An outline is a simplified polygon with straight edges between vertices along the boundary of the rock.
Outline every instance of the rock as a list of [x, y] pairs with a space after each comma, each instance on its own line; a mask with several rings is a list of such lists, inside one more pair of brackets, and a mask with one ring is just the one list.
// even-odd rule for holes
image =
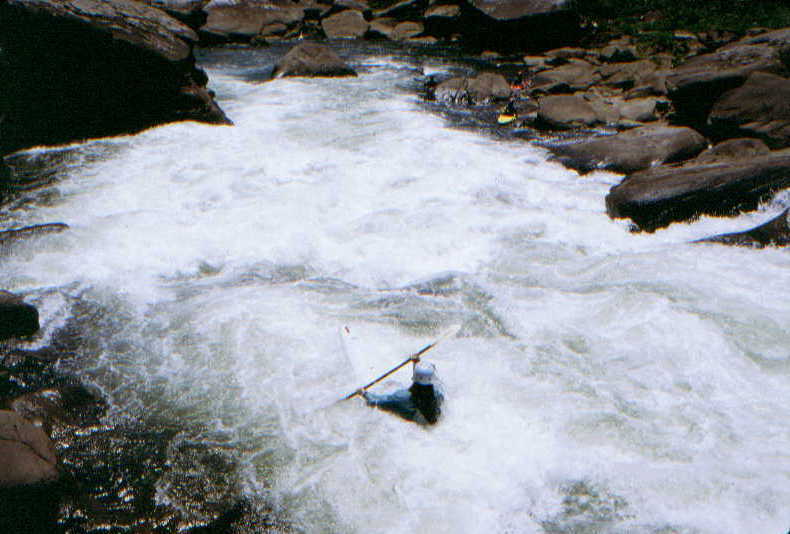
[[567, 166], [584, 173], [597, 169], [602, 169], [622, 173], [629, 173], [649, 168], [653, 166], [680, 161], [693, 157], [706, 148], [707, 142], [703, 136], [690, 128], [659, 125], [648, 125], [607, 137], [599, 137], [573, 144], [551, 147], [556, 159]]
[[538, 99], [538, 110], [537, 115], [538, 121], [546, 127], [557, 129], [566, 129], [584, 127], [590, 127], [603, 122], [592, 103], [581, 95], [554, 95]]
[[587, 49], [575, 47], [565, 47], [561, 48], [545, 51], [543, 60], [552, 65], [556, 65], [558, 66], [567, 63], [568, 60], [572, 59], [576, 59], [589, 61], [591, 59], [595, 58], [595, 53]]
[[630, 121], [645, 122], [650, 122], [658, 120], [658, 109], [660, 104], [668, 105], [668, 102], [662, 101], [654, 97], [648, 97], [644, 98], [632, 99], [619, 103], [617, 108], [620, 119], [625, 119]]
[[322, 20], [321, 25], [328, 39], [349, 38], [358, 38], [364, 36], [368, 30], [369, 24], [365, 19], [361, 12], [354, 10], [345, 10]]
[[468, 9], [460, 29], [464, 41], [468, 46], [482, 50], [489, 49], [504, 51], [528, 50], [537, 51], [575, 45], [582, 35], [578, 16], [571, 8], [571, 0], [470, 0]]
[[405, 22], [400, 22], [394, 27], [390, 37], [393, 40], [400, 41], [409, 39], [417, 36], [423, 33], [424, 29], [423, 24], [416, 22], [407, 21]]
[[439, 18], [455, 18], [459, 16], [461, 12], [460, 6], [455, 5], [432, 5], [424, 13], [424, 19]]
[[301, 3], [295, 3], [284, 0], [276, 0], [267, 4], [242, 3], [234, 4], [211, 2], [205, 9], [208, 15], [206, 22], [200, 29], [200, 33], [202, 40], [209, 44], [233, 41], [247, 42], [259, 34], [264, 27], [274, 24], [281, 24], [290, 27], [303, 20], [308, 5]]
[[260, 38], [264, 39], [277, 36], [277, 37], [282, 36], [288, 31], [288, 27], [284, 24], [280, 23], [271, 23], [273, 24], [268, 24], [262, 27], [259, 33], [256, 37], [256, 39]]
[[760, 156], [709, 163], [693, 161], [679, 167], [663, 166], [630, 175], [620, 184], [612, 188], [606, 199], [607, 211], [612, 218], [631, 218], [639, 229], [651, 231], [678, 221], [685, 221], [703, 214], [722, 216], [756, 209], [759, 204], [775, 192], [790, 186], [790, 148]]
[[601, 60], [609, 63], [632, 62], [638, 58], [638, 53], [636, 47], [627, 39], [622, 39], [611, 42], [601, 50], [599, 56]]
[[707, 242], [758, 248], [763, 248], [769, 246], [783, 247], [790, 245], [790, 224], [788, 224], [788, 215], [790, 215], [790, 210], [785, 210], [781, 215], [759, 226], [747, 231], [743, 232], [724, 234], [702, 239], [694, 242]]
[[207, 14], [203, 9], [209, 0], [142, 0], [142, 3], [161, 9], [173, 17], [186, 24], [195, 30], [205, 24], [207, 18]]
[[60, 432], [69, 427], [84, 427], [98, 424], [106, 406], [100, 396], [76, 382], [72, 382], [42, 389], [32, 393], [25, 394], [6, 402], [4, 408], [11, 410], [28, 420], [40, 425], [48, 434], [55, 430]]
[[39, 329], [39, 322], [38, 311], [34, 306], [24, 303], [21, 297], [6, 291], [0, 290], [0, 340], [4, 340], [15, 337], [24, 337], [34, 335]]
[[423, 18], [423, 14], [427, 6], [427, 0], [404, 0], [384, 9], [374, 11], [375, 18], [393, 18], [399, 21], [412, 20], [418, 20]]
[[398, 22], [395, 18], [380, 18], [378, 19], [374, 19], [370, 24], [368, 33], [366, 37], [374, 39], [379, 38], [392, 39], [394, 33], [394, 29]]
[[603, 79], [605, 84], [611, 87], [627, 90], [643, 85], [657, 70], [657, 65], [648, 59], [639, 61], [624, 63], [617, 63], [604, 66], [598, 71]]
[[764, 155], [770, 153], [770, 148], [763, 142], [757, 139], [745, 138], [739, 138], [725, 141], [710, 148], [704, 151], [696, 157], [693, 161], [697, 163], [712, 163], [747, 158]]
[[22, 239], [30, 237], [34, 237], [54, 233], [59, 233], [68, 229], [68, 225], [61, 223], [49, 223], [0, 231], [0, 247], [18, 239]]
[[347, 65], [332, 49], [325, 45], [313, 42], [303, 42], [292, 48], [273, 69], [272, 78], [276, 78], [288, 76], [300, 76], [311, 77], [315, 76], [328, 77], [356, 76], [356, 72]]
[[781, 48], [767, 44], [756, 44], [751, 38], [726, 46], [712, 53], [694, 57], [670, 72], [667, 77], [667, 85], [677, 116], [678, 121], [702, 128], [715, 101], [726, 92], [743, 84], [752, 72], [781, 73], [785, 68], [781, 59]]
[[0, 93], [3, 97], [5, 120], [0, 123], [0, 154], [42, 144], [55, 144], [97, 137], [136, 132], [168, 121], [191, 120], [220, 124], [230, 123], [206, 87], [207, 77], [195, 64], [192, 48], [197, 37], [193, 30], [158, 9], [130, 0], [6, 0], [0, 3], [0, 48], [3, 52], [6, 75], [0, 77]]
[[42, 429], [33, 425], [18, 414], [10, 411], [2, 410], [0, 414], [0, 457], [4, 459], [0, 464], [0, 488], [5, 488], [29, 485], [56, 480], [59, 475], [54, 445]]
[[505, 78], [501, 75], [493, 73], [482, 73], [473, 78], [466, 78], [460, 77], [452, 78], [441, 83], [435, 89], [435, 98], [439, 101], [457, 104], [476, 105], [481, 105], [497, 101], [507, 100], [511, 95], [511, 89]]
[[665, 96], [669, 93], [666, 85], [667, 71], [657, 71], [644, 77], [635, 81], [636, 86], [632, 89], [628, 90], [627, 95], [628, 98], [638, 98], [650, 96]]
[[535, 75], [532, 81], [532, 86], [531, 91], [536, 94], [571, 92], [586, 90], [601, 79], [596, 68], [591, 64], [585, 61], [579, 60], [570, 60], [568, 63], [558, 67], [542, 71]]
[[714, 105], [708, 118], [709, 127], [713, 135], [717, 137], [748, 136], [761, 138], [774, 149], [790, 147], [790, 79], [763, 72], [756, 72], [751, 74], [743, 85], [724, 94]]

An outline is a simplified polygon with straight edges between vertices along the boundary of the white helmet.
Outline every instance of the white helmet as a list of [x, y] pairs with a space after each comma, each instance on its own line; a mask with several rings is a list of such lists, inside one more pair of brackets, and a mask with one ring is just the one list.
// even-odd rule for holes
[[425, 362], [419, 362], [414, 366], [413, 375], [413, 382], [420, 385], [432, 385], [435, 373], [435, 367], [433, 364]]

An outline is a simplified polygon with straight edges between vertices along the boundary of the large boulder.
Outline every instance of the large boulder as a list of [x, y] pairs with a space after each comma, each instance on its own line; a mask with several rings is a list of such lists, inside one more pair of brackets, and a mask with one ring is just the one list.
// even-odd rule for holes
[[483, 72], [472, 78], [460, 77], [452, 78], [441, 83], [436, 88], [434, 94], [436, 100], [449, 103], [472, 105], [480, 105], [507, 100], [512, 94], [510, 86], [502, 75], [488, 72]]
[[681, 167], [663, 166], [630, 175], [620, 184], [612, 188], [606, 199], [607, 211], [612, 218], [631, 218], [639, 229], [651, 231], [678, 221], [686, 221], [702, 214], [717, 215], [729, 215], [756, 209], [760, 203], [776, 192], [790, 186], [790, 148], [758, 156], [730, 160], [722, 159], [712, 162], [691, 161]]
[[782, 247], [790, 245], [790, 225], [788, 220], [789, 210], [785, 210], [782, 214], [767, 222], [750, 230], [742, 232], [723, 234], [699, 240], [695, 242], [708, 242], [757, 248], [763, 248], [767, 246], [771, 246]]
[[229, 123], [206, 87], [207, 77], [195, 64], [192, 48], [197, 37], [193, 30], [160, 10], [131, 0], [2, 0], [0, 6], [0, 58], [6, 72], [0, 78], [0, 116], [6, 117], [0, 124], [0, 154], [36, 145], [64, 143], [87, 138], [136, 132], [154, 125], [176, 120], [195, 120], [212, 123]]
[[328, 46], [313, 42], [303, 42], [294, 47], [277, 63], [272, 72], [272, 78], [292, 76], [311, 77], [331, 77], [356, 76], [356, 72], [351, 68]]
[[276, 24], [280, 24], [290, 27], [303, 20], [308, 5], [301, 3], [296, 3], [285, 0], [276, 0], [268, 3], [227, 3], [211, 2], [205, 8], [207, 19], [205, 23], [200, 29], [201, 39], [207, 43], [234, 41], [247, 42], [259, 34], [263, 28]]
[[362, 13], [356, 10], [346, 10], [330, 16], [322, 20], [321, 25], [326, 37], [330, 39], [347, 38], [358, 38], [364, 36], [369, 27], [369, 23], [365, 19]]
[[6, 291], [0, 290], [0, 340], [3, 340], [15, 337], [23, 337], [35, 334], [39, 329], [39, 317], [37, 309], [33, 306], [23, 302], [22, 298], [12, 293]]
[[701, 134], [689, 128], [668, 126], [657, 124], [637, 128], [614, 135], [594, 138], [573, 144], [551, 147], [556, 159], [566, 165], [583, 173], [598, 169], [603, 169], [623, 173], [629, 173], [649, 168], [656, 165], [681, 161], [693, 157], [706, 148], [708, 142]]
[[774, 32], [736, 42], [721, 48], [711, 53], [698, 56], [692, 58], [669, 73], [666, 79], [667, 86], [677, 114], [677, 120], [686, 124], [704, 127], [706, 119], [715, 101], [726, 92], [743, 84], [751, 73], [759, 71], [780, 74], [788, 67], [783, 63], [784, 52], [790, 44], [786, 39], [785, 32]]
[[463, 38], [468, 45], [481, 49], [493, 49], [506, 51], [525, 50], [547, 50], [577, 43], [581, 35], [581, 31], [578, 17], [572, 9], [570, 0], [471, 0], [463, 6], [466, 10], [462, 26]]
[[714, 105], [707, 120], [713, 133], [722, 137], [729, 137], [741, 135], [761, 138], [773, 148], [784, 148], [790, 146], [790, 79], [763, 72], [754, 72], [743, 85], [726, 93]]
[[144, 3], [163, 10], [172, 16], [196, 30], [206, 22], [207, 15], [204, 9], [209, 0], [140, 0]]

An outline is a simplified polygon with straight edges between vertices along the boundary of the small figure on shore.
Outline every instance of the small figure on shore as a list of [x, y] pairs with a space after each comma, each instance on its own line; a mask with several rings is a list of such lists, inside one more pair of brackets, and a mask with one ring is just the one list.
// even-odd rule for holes
[[370, 393], [363, 389], [358, 392], [370, 406], [394, 413], [404, 419], [424, 425], [435, 424], [441, 415], [441, 406], [444, 398], [436, 379], [435, 366], [429, 363], [419, 362], [414, 366], [413, 375], [413, 384], [407, 389], [402, 389], [390, 394], [380, 395]]
[[501, 125], [509, 124], [513, 122], [518, 118], [518, 114], [516, 109], [514, 100], [511, 99], [500, 113], [498, 117], [498, 123]]

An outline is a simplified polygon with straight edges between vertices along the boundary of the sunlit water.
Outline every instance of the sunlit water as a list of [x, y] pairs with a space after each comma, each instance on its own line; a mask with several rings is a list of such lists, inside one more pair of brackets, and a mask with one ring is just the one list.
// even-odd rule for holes
[[[112, 417], [161, 417], [194, 426], [193, 439], [222, 443], [240, 460], [239, 493], [275, 506], [300, 531], [322, 533], [785, 533], [790, 525], [790, 318], [787, 252], [687, 244], [692, 239], [749, 228], [777, 214], [781, 201], [740, 219], [707, 219], [649, 234], [630, 234], [626, 223], [607, 218], [602, 197], [620, 177], [602, 172], [583, 177], [547, 161], [542, 148], [452, 126], [422, 105], [415, 93], [418, 64], [396, 54], [356, 52], [351, 59], [359, 78], [261, 80], [277, 51], [206, 53], [212, 86], [235, 127], [173, 124], [130, 136], [59, 149], [69, 154], [55, 183], [2, 214], [7, 226], [59, 221], [70, 225], [70, 231], [18, 244], [1, 259], [0, 287], [26, 294], [42, 311], [42, 342], [72, 315], [74, 297], [102, 310], [101, 319], [85, 327], [90, 350], [61, 366], [97, 384], [112, 401]], [[463, 328], [431, 352], [447, 392], [446, 412], [439, 426], [426, 429], [364, 407], [359, 398], [335, 405], [333, 401], [403, 360], [455, 323]], [[410, 381], [406, 370], [376, 388], [382, 392]], [[158, 498], [172, 502], [178, 498], [163, 481]], [[438, 72], [450, 67], [432, 59], [427, 67]], [[343, 326], [352, 333], [344, 344], [338, 333]]]

